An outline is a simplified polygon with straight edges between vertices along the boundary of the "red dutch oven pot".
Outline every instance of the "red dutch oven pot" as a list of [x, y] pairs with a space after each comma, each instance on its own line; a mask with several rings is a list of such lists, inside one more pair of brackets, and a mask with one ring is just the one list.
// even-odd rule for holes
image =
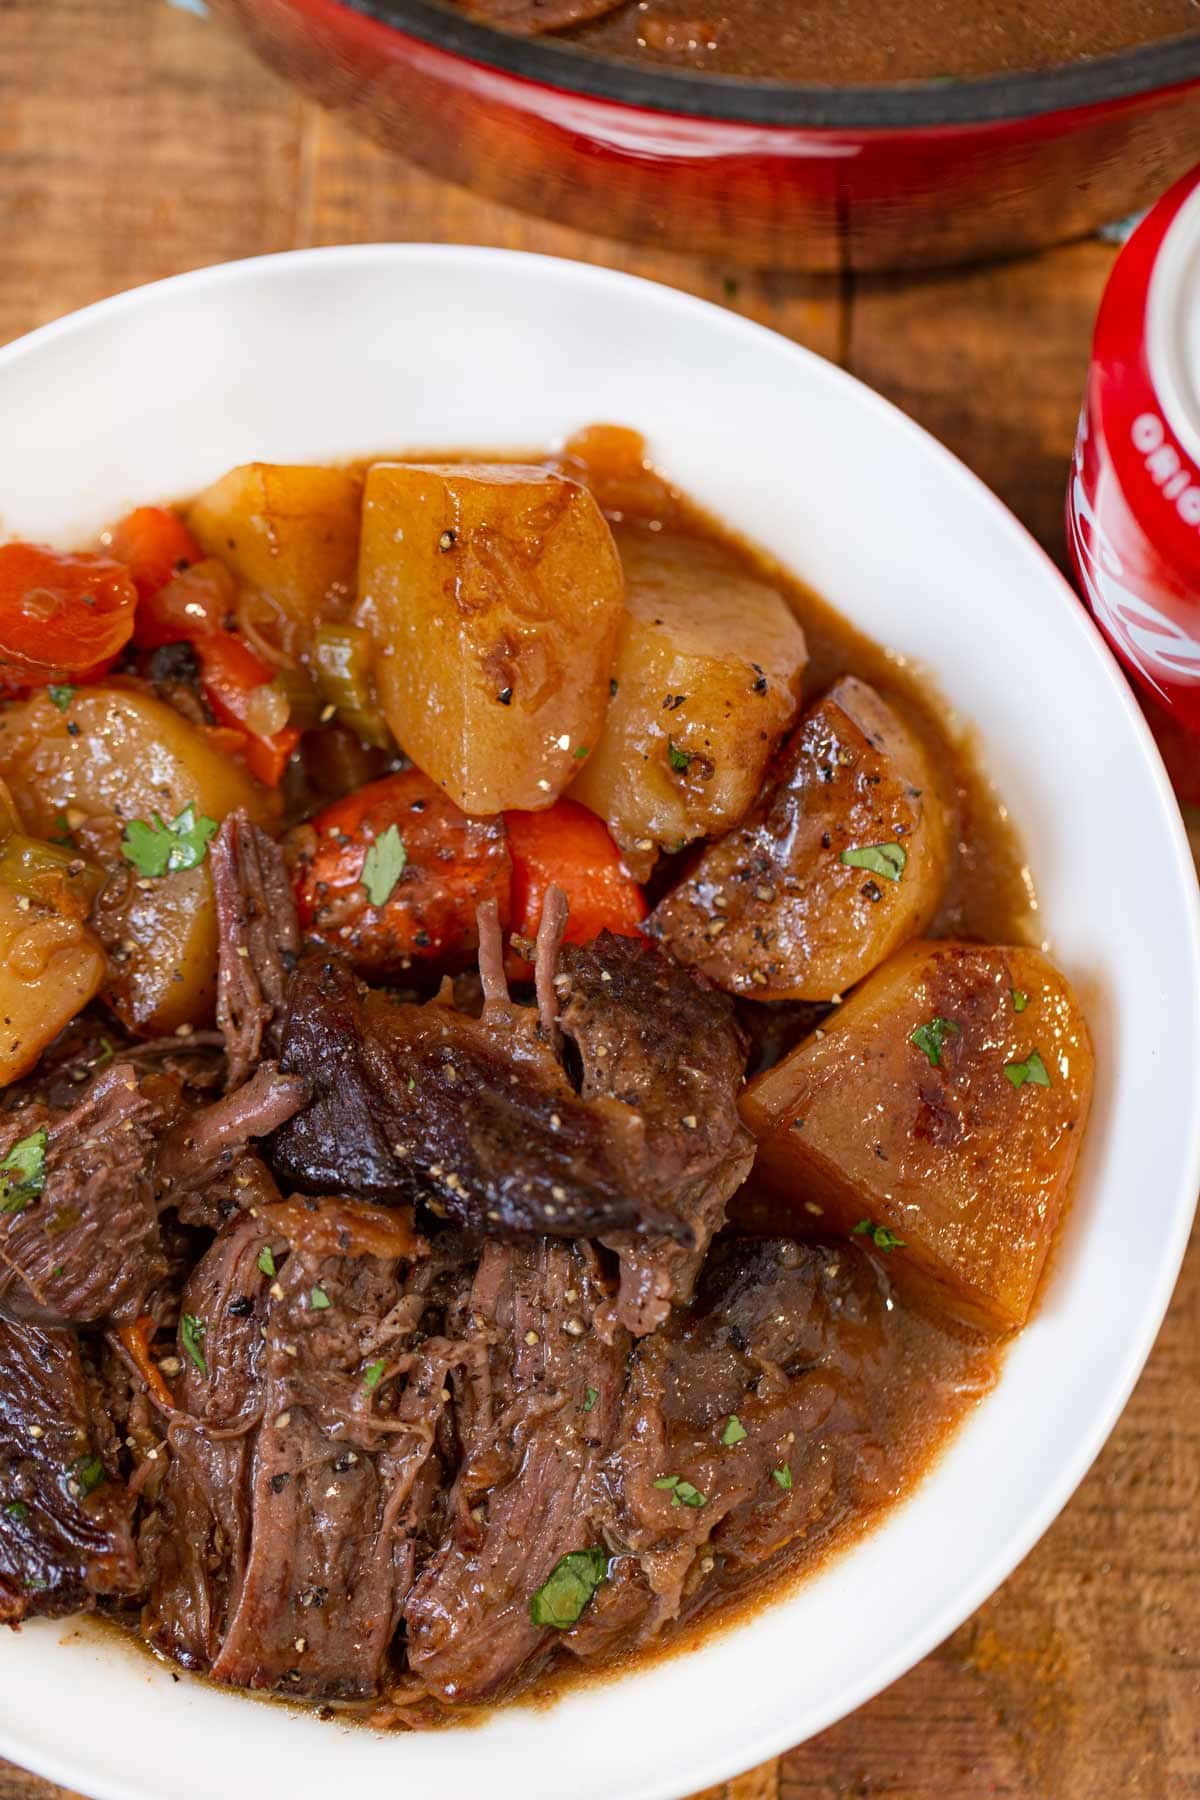
[[237, 23], [269, 64], [382, 142], [429, 169], [497, 199], [583, 229], [750, 264], [832, 271], [944, 264], [1032, 248], [1078, 235], [1145, 205], [1194, 159], [1200, 144], [1200, 33], [1035, 75], [882, 87], [795, 87], [610, 63], [555, 39], [508, 36], [428, 0], [212, 0], [217, 13]]

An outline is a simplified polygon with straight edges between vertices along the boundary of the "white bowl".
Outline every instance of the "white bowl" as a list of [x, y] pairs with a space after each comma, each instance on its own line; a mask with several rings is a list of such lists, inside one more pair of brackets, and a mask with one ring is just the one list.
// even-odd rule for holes
[[1195, 878], [1172, 795], [1145, 727], [1111, 658], [1059, 574], [999, 502], [926, 434], [838, 369], [737, 317], [669, 290], [581, 265], [474, 249], [390, 245], [306, 252], [206, 270], [102, 303], [0, 352], [0, 532], [75, 543], [136, 501], [180, 497], [244, 459], [331, 459], [407, 447], [541, 447], [598, 418], [642, 428], [655, 462], [700, 501], [804, 576], [871, 636], [919, 660], [967, 722], [1024, 836], [1054, 954], [1084, 995], [1098, 1052], [1098, 1090], [1073, 1212], [1040, 1312], [1009, 1354], [1001, 1380], [909, 1502], [818, 1576], [695, 1651], [572, 1693], [552, 1707], [500, 1711], [479, 1729], [387, 1737], [288, 1714], [172, 1675], [104, 1634], [43, 1622], [0, 1640], [0, 1751], [97, 1800], [209, 1800], [239, 1792], [270, 1800], [322, 1800], [350, 1790], [515, 1800], [673, 1800], [747, 1767], [825, 1727], [901, 1674], [974, 1610], [1044, 1532], [1102, 1446], [1148, 1353], [1176, 1277], [1200, 1179], [1200, 936]]

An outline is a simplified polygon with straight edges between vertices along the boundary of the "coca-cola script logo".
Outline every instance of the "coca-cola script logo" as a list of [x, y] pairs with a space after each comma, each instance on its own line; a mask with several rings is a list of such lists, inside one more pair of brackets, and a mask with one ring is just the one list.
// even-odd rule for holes
[[1083, 481], [1084, 453], [1088, 430], [1086, 414], [1081, 419], [1076, 445], [1068, 511], [1070, 545], [1078, 573], [1098, 622], [1118, 653], [1165, 699], [1164, 679], [1174, 685], [1200, 685], [1200, 643], [1144, 595], [1128, 585], [1129, 576], [1115, 547], [1101, 525]]

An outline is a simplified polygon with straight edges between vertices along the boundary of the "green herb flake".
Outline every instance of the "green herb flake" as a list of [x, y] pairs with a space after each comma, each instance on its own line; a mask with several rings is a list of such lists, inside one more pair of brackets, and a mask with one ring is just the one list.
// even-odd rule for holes
[[64, 713], [68, 709], [77, 689], [71, 685], [50, 684], [46, 690], [49, 698], [57, 709]]
[[106, 1471], [102, 1461], [98, 1456], [79, 1460], [72, 1468], [72, 1478], [79, 1488], [81, 1496], [85, 1498], [106, 1481]]
[[530, 1618], [535, 1625], [566, 1631], [577, 1622], [597, 1589], [607, 1579], [608, 1555], [602, 1548], [591, 1548], [568, 1553], [561, 1558], [547, 1580], [533, 1595], [530, 1602]]
[[851, 1235], [863, 1235], [869, 1237], [875, 1247], [885, 1252], [901, 1247], [906, 1247], [906, 1241], [901, 1239], [886, 1225], [876, 1224], [867, 1217], [855, 1223]]
[[55, 830], [48, 841], [54, 844], [71, 849], [75, 848], [74, 839], [67, 819], [64, 814], [58, 814], [54, 822]]
[[24, 1211], [30, 1200], [41, 1194], [45, 1183], [45, 1160], [48, 1135], [44, 1127], [17, 1141], [0, 1164], [0, 1213], [16, 1214]]
[[125, 830], [121, 844], [122, 853], [143, 877], [154, 878], [195, 868], [203, 862], [209, 842], [218, 830], [217, 822], [203, 815], [197, 815], [195, 805], [190, 802], [169, 826], [155, 813], [150, 824], [139, 819], [130, 821]]
[[201, 1347], [207, 1329], [205, 1321], [195, 1315], [183, 1313], [180, 1323], [180, 1332], [183, 1348], [190, 1359], [202, 1375], [208, 1376], [206, 1360]]
[[585, 1394], [585, 1398], [581, 1408], [584, 1413], [590, 1413], [594, 1408], [599, 1398], [599, 1392], [594, 1386], [587, 1386]]
[[581, 745], [575, 748], [574, 755], [575, 760], [582, 761], [589, 755], [590, 746], [585, 745]]
[[844, 850], [840, 854], [839, 861], [844, 865], [867, 870], [890, 881], [899, 882], [907, 861], [907, 852], [899, 842], [891, 842]]
[[363, 862], [361, 879], [371, 905], [376, 908], [384, 906], [390, 897], [407, 863], [407, 851], [396, 824], [392, 824], [370, 844]]
[[676, 745], [673, 739], [669, 737], [667, 746], [669, 767], [676, 773], [686, 773], [690, 767], [693, 758], [692, 754], [682, 750]]
[[275, 1260], [270, 1245], [264, 1245], [257, 1259], [257, 1268], [267, 1277], [274, 1278], [277, 1272]]
[[941, 1063], [941, 1054], [945, 1037], [948, 1033], [956, 1035], [960, 1033], [960, 1026], [952, 1020], [936, 1016], [926, 1024], [920, 1026], [911, 1034], [910, 1041], [918, 1050], [925, 1054], [931, 1066], [938, 1067]]
[[373, 1391], [379, 1384], [384, 1374], [386, 1367], [386, 1359], [380, 1359], [369, 1366], [365, 1373], [363, 1384], [367, 1391]]
[[105, 1067], [113, 1061], [115, 1053], [113, 1045], [107, 1037], [101, 1036], [100, 1041], [101, 1049], [90, 1065], [94, 1071]]
[[16, 1521], [21, 1522], [27, 1519], [29, 1515], [29, 1508], [24, 1502], [17, 1500], [6, 1504], [3, 1509], [6, 1516]]
[[1011, 988], [1010, 993], [1014, 1012], [1019, 1014], [1025, 1011], [1029, 1003], [1029, 998], [1028, 994], [1016, 988]]
[[772, 1470], [772, 1478], [782, 1490], [786, 1492], [791, 1491], [793, 1484], [790, 1467], [785, 1465]]
[[1044, 1088], [1051, 1087], [1051, 1077], [1038, 1051], [1035, 1048], [1023, 1062], [1019, 1061], [1005, 1065], [1004, 1072], [1013, 1087], [1018, 1089], [1027, 1083]]
[[735, 1413], [729, 1417], [722, 1434], [721, 1443], [726, 1447], [732, 1447], [746, 1439], [748, 1433]]
[[707, 1503], [707, 1496], [685, 1479], [678, 1475], [671, 1475], [656, 1479], [653, 1486], [657, 1489], [673, 1491], [672, 1505], [689, 1505], [695, 1508], [701, 1507]]
[[329, 1297], [322, 1285], [318, 1284], [312, 1288], [309, 1299], [310, 1308], [314, 1310], [321, 1310], [329, 1308], [331, 1304]]

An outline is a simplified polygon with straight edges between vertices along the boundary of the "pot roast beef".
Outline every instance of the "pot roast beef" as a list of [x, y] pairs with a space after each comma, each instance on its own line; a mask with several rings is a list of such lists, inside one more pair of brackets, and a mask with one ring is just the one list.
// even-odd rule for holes
[[133, 1499], [120, 1475], [114, 1431], [97, 1402], [95, 1378], [86, 1366], [75, 1333], [31, 1324], [0, 1321], [0, 1489], [0, 1621], [12, 1624], [36, 1615], [58, 1616], [92, 1608], [100, 1598], [112, 1599], [137, 1593], [142, 1583], [132, 1534]]
[[504, 984], [496, 920], [480, 917], [483, 1011], [478, 1018], [443, 1001], [411, 1005], [365, 988], [337, 956], [307, 953], [289, 989], [280, 1066], [311, 1084], [314, 1099], [273, 1136], [271, 1152], [277, 1175], [307, 1192], [347, 1191], [382, 1200], [425, 1200], [437, 1213], [484, 1232], [603, 1237], [622, 1257], [625, 1273], [617, 1306], [620, 1320], [636, 1331], [653, 1329], [673, 1301], [686, 1298], [729, 1196], [749, 1171], [754, 1146], [736, 1111], [743, 1050], [728, 1001], [680, 970], [652, 946], [606, 933], [588, 948], [560, 947], [557, 932], [539, 934], [536, 969], [538, 1008], [514, 1005]]
[[0, 1206], [0, 1315], [37, 1318], [44, 1323], [82, 1323], [135, 1316], [166, 1268], [161, 1246], [153, 1165], [157, 1138], [180, 1109], [181, 1093], [179, 1079], [120, 1060], [94, 1075], [71, 1108], [53, 1108], [36, 1101], [0, 1119], [0, 1168], [21, 1144], [37, 1147], [45, 1136], [34, 1192], [18, 1191]]

